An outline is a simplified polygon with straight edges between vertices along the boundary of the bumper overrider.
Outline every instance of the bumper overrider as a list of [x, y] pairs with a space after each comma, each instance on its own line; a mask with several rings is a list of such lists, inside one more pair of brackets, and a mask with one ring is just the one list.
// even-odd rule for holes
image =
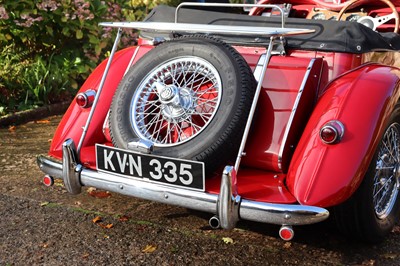
[[117, 175], [100, 172], [90, 169], [85, 168], [79, 163], [74, 142], [69, 139], [63, 143], [63, 157], [62, 162], [46, 156], [38, 156], [37, 162], [41, 170], [46, 174], [55, 178], [62, 178], [67, 191], [73, 194], [80, 194], [82, 186], [89, 186], [126, 195], [144, 199], [183, 207], [216, 214], [216, 215], [209, 220], [212, 227], [221, 227], [225, 229], [231, 229], [235, 227], [238, 220], [241, 219], [286, 226], [311, 224], [323, 221], [328, 218], [329, 213], [326, 209], [318, 207], [292, 204], [274, 204], [243, 199], [238, 195], [236, 187], [236, 174], [234, 168], [230, 166], [225, 167], [222, 175], [220, 193], [220, 195], [165, 186], [161, 184], [156, 184], [138, 180], [124, 178]]

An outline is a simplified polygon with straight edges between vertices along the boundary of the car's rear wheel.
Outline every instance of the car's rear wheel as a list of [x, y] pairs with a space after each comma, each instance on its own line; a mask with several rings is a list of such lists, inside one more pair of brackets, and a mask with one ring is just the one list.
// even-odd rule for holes
[[353, 236], [368, 242], [374, 243], [383, 240], [386, 235], [390, 233], [399, 217], [400, 207], [399, 197], [400, 177], [400, 108], [398, 105], [394, 111], [387, 126], [363, 181], [358, 190], [347, 202], [335, 208], [335, 216], [339, 227], [346, 235]]
[[214, 38], [200, 36], [182, 37], [165, 43], [155, 48], [142, 57], [128, 72], [119, 86], [112, 102], [110, 116], [110, 129], [111, 137], [115, 146], [125, 148], [130, 141], [137, 138], [150, 141], [154, 144], [154, 154], [202, 161], [206, 163], [206, 171], [209, 173], [234, 158], [238, 148], [250, 107], [256, 84], [250, 68], [240, 54], [230, 46]]

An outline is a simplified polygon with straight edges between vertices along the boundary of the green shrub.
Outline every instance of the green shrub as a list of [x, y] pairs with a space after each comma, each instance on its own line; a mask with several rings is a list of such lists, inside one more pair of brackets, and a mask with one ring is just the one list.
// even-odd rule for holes
[[[29, 108], [33, 106], [52, 103], [71, 97], [91, 72], [106, 56], [112, 45], [116, 31], [112, 29], [99, 27], [97, 23], [105, 21], [129, 21], [142, 20], [153, 7], [159, 4], [167, 4], [174, 5], [179, 4], [180, 0], [158, 0], [154, 1], [144, 0], [28, 0], [17, 1], [0, 0], [0, 116], [6, 112]], [[126, 29], [121, 39], [122, 45], [136, 44], [136, 33]]]

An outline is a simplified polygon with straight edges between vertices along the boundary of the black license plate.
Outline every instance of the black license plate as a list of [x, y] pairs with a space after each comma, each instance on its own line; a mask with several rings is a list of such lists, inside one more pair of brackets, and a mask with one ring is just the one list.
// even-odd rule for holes
[[129, 178], [135, 178], [150, 182], [154, 182], [177, 187], [199, 190], [204, 192], [205, 186], [204, 163], [195, 161], [171, 158], [139, 153], [135, 152], [97, 144], [96, 147], [96, 160], [98, 172], [99, 171], [116, 174]]

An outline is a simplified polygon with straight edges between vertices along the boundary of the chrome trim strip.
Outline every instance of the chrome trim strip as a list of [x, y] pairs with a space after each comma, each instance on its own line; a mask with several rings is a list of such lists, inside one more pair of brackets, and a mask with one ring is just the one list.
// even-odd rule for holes
[[151, 22], [103, 22], [98, 25], [106, 27], [127, 28], [157, 32], [179, 32], [192, 33], [215, 34], [222, 34], [241, 35], [259, 37], [278, 37], [290, 35], [297, 35], [311, 33], [315, 31], [311, 29], [284, 28], [262, 27], [237, 26], [225, 25], [194, 24], [188, 23]]
[[[201, 192], [192, 191], [155, 184], [142, 181], [124, 178], [119, 176], [102, 173], [89, 169], [83, 168], [80, 174], [80, 183], [85, 186], [90, 186], [109, 191], [145, 199], [211, 213], [216, 213], [218, 196], [219, 195]], [[251, 200], [242, 199], [240, 204], [239, 215], [241, 219], [266, 223], [282, 225], [302, 225], [320, 222], [328, 218], [329, 212], [324, 208], [291, 204], [277, 204], [251, 201]], [[55, 177], [62, 177], [62, 162], [43, 156], [39, 156], [37, 160], [41, 170], [46, 173]]]
[[261, 54], [254, 70], [253, 75], [257, 82], [261, 82], [260, 81], [259, 79], [262, 78], [261, 73], [263, 66], [263, 62], [265, 62], [265, 60], [266, 54]]
[[194, 6], [207, 7], [229, 7], [233, 8], [240, 7], [260, 7], [271, 8], [275, 8], [280, 11], [281, 15], [281, 27], [284, 28], [285, 24], [285, 12], [281, 7], [277, 5], [265, 4], [244, 4], [234, 3], [236, 4], [229, 3], [231, 4], [225, 3], [227, 4], [221, 3], [200, 3], [184, 2], [180, 4], [176, 7], [175, 14], [175, 23], [178, 23], [178, 12], [181, 7], [185, 6], [189, 6], [194, 7]]
[[91, 109], [88, 118], [84, 127], [83, 130], [81, 137], [79, 141], [77, 149], [77, 154], [79, 158], [81, 148], [87, 132], [88, 128], [93, 116], [103, 88], [112, 61], [115, 53], [117, 49], [120, 38], [122, 33], [122, 29], [118, 29], [117, 35], [115, 40], [105, 69], [95, 98]]
[[134, 53], [131, 58], [125, 71], [123, 76], [127, 75], [126, 74], [129, 70], [131, 66], [139, 51], [140, 47], [141, 46], [137, 46], [134, 52]]
[[299, 104], [306, 84], [313, 66], [316, 60], [315, 59], [311, 59], [301, 85], [300, 86], [298, 93], [287, 124], [285, 130], [282, 140], [278, 155], [278, 168], [282, 170], [282, 162], [283, 154], [286, 142], [287, 142], [289, 132], [292, 124]]

